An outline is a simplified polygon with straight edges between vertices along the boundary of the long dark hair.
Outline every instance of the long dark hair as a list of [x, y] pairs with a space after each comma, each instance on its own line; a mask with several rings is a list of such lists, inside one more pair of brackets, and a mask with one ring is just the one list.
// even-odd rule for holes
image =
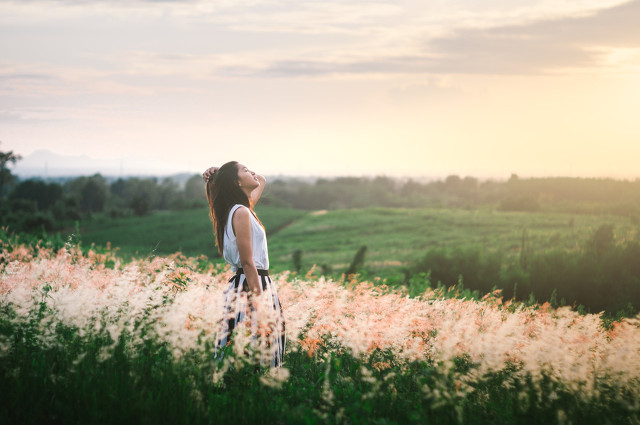
[[252, 209], [249, 199], [245, 193], [238, 184], [238, 161], [230, 161], [221, 166], [206, 184], [206, 194], [210, 209], [210, 215], [212, 222], [219, 254], [223, 254], [224, 238], [224, 230], [230, 210], [235, 204], [240, 204]]

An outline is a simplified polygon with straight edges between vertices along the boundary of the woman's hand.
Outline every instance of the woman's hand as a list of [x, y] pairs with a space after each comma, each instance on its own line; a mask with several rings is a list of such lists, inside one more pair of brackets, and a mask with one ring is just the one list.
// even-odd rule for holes
[[217, 171], [220, 168], [214, 166], [209, 168], [203, 172], [202, 177], [205, 182], [208, 182], [213, 176]]

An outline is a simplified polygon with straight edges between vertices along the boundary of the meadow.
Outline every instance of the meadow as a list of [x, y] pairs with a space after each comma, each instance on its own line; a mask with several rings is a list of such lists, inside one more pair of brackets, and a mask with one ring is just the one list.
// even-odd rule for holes
[[[269, 251], [272, 270], [281, 271], [293, 269], [293, 252], [301, 249], [303, 272], [315, 266], [325, 265], [333, 271], [332, 276], [337, 277], [346, 270], [358, 249], [363, 245], [367, 245], [366, 268], [370, 276], [391, 276], [422, 257], [428, 249], [474, 247], [490, 252], [500, 252], [513, 259], [519, 255], [524, 231], [533, 252], [543, 252], [559, 249], [570, 251], [580, 249], [601, 224], [614, 225], [616, 240], [622, 241], [638, 238], [638, 224], [628, 218], [610, 215], [553, 213], [547, 212], [504, 212], [489, 208], [480, 208], [471, 210], [450, 208], [373, 208], [309, 211], [269, 206], [260, 206], [256, 209], [269, 235]], [[93, 219], [80, 222], [80, 239], [86, 248], [93, 243], [104, 247], [109, 241], [124, 258], [145, 257], [181, 252], [188, 256], [206, 255], [215, 262], [223, 262], [217, 256], [211, 224], [206, 209], [173, 211], [158, 211], [144, 217], [111, 218], [96, 215]]]
[[[206, 255], [216, 262], [217, 252], [213, 230], [207, 208], [180, 210], [159, 210], [142, 217], [133, 216], [129, 217], [111, 218], [104, 214], [96, 214], [90, 219], [82, 220], [77, 228], [67, 230], [63, 236], [70, 237], [76, 241], [81, 240], [86, 247], [92, 244], [103, 246], [110, 244], [118, 249], [120, 256], [126, 259], [151, 257], [157, 255], [168, 255], [178, 252], [190, 256]], [[306, 215], [305, 211], [288, 208], [274, 207], [263, 207], [258, 209], [261, 220], [269, 233], [275, 232], [300, 217]]]
[[540, 304], [528, 305], [502, 299], [497, 292], [475, 300], [455, 288], [428, 289], [410, 298], [405, 290], [359, 280], [341, 281], [284, 272], [273, 276], [285, 310], [288, 344], [283, 368], [270, 369], [260, 366], [260, 359], [271, 354], [240, 326], [222, 360], [215, 360], [213, 348], [221, 316], [220, 303], [230, 269], [184, 255], [156, 256], [125, 261], [111, 249], [83, 249], [71, 243], [59, 247], [50, 241], [24, 245], [18, 238], [2, 234], [0, 262], [0, 423], [180, 423], [198, 424], [227, 423], [385, 424], [408, 423], [470, 424], [637, 424], [640, 416], [640, 317], [603, 322], [599, 316]]
[[[550, 301], [553, 306], [568, 305], [580, 311], [597, 313], [603, 311], [610, 317], [634, 316], [640, 307], [640, 271], [637, 260], [640, 250], [640, 235], [635, 218], [600, 214], [573, 214], [553, 212], [509, 212], [487, 207], [471, 209], [449, 208], [372, 208], [305, 211], [266, 205], [257, 209], [269, 235], [270, 267], [273, 272], [289, 271], [342, 280], [354, 271], [360, 279], [409, 288], [411, 295], [427, 287], [462, 285], [472, 290], [472, 296], [478, 298], [496, 289], [501, 289], [505, 297], [533, 303]], [[213, 234], [206, 210], [196, 209], [179, 211], [159, 211], [144, 217], [107, 218], [99, 216], [83, 221], [75, 232], [59, 240], [81, 241], [84, 247], [113, 245], [125, 259], [146, 258], [180, 252], [188, 256], [205, 256], [207, 261], [222, 264], [213, 242]]]

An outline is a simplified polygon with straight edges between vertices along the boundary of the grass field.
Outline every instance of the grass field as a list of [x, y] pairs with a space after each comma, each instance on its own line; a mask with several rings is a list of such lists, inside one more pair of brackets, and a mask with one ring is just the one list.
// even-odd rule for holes
[[[142, 258], [157, 255], [168, 255], [179, 251], [188, 256], [196, 256], [205, 255], [216, 261], [217, 252], [212, 225], [208, 213], [208, 209], [195, 209], [175, 211], [156, 211], [147, 216], [119, 218], [115, 219], [102, 216], [96, 216], [91, 220], [83, 221], [80, 226], [81, 239], [85, 247], [93, 243], [104, 247], [108, 242], [119, 249], [119, 254], [128, 260], [134, 257]], [[269, 233], [276, 231], [294, 220], [306, 214], [306, 212], [289, 208], [267, 207], [257, 209], [260, 218]]]
[[605, 326], [598, 315], [581, 315], [571, 309], [507, 302], [488, 296], [478, 300], [444, 297], [442, 292], [428, 290], [415, 298], [364, 282], [347, 284], [323, 279], [287, 279], [285, 274], [273, 276], [287, 321], [287, 349], [281, 370], [257, 366], [262, 355], [271, 355], [268, 346], [259, 345], [241, 325], [223, 359], [215, 359], [213, 348], [223, 316], [221, 302], [230, 272], [193, 259], [174, 256], [123, 262], [111, 252], [83, 251], [70, 244], [59, 249], [19, 245], [11, 240], [0, 239], [0, 410], [0, 423], [181, 424], [407, 424], [637, 424], [640, 418], [640, 318], [623, 319]]
[[[490, 210], [376, 208], [311, 212], [291, 209], [261, 206], [257, 211], [268, 232], [271, 268], [276, 271], [293, 269], [292, 252], [301, 249], [303, 269], [315, 265], [330, 265], [335, 276], [345, 271], [357, 250], [363, 245], [368, 245], [365, 267], [373, 275], [389, 275], [395, 273], [408, 263], [423, 256], [427, 250], [435, 248], [477, 247], [485, 250], [502, 252], [507, 256], [517, 256], [521, 248], [523, 231], [527, 232], [531, 248], [535, 253], [558, 248], [572, 250], [581, 247], [601, 224], [613, 224], [617, 240], [638, 237], [638, 224], [628, 219], [615, 216], [501, 212]], [[98, 218], [81, 224], [82, 243], [87, 247], [91, 242], [102, 246], [109, 242], [120, 248], [120, 254], [127, 258], [134, 256], [167, 255], [179, 251], [190, 256], [205, 255], [218, 262], [211, 225], [206, 210], [155, 212], [149, 216], [114, 219]]]

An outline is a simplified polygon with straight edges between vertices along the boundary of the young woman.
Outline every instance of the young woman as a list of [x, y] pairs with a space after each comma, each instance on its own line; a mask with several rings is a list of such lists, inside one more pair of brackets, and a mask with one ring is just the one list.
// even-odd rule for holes
[[[266, 234], [264, 228], [253, 210], [263, 191], [266, 180], [235, 160], [221, 166], [208, 168], [203, 174], [218, 250], [235, 273], [224, 293], [224, 315], [217, 339], [216, 352], [230, 343], [230, 338], [234, 328], [248, 316], [251, 320], [251, 327], [254, 340], [258, 338], [258, 327], [262, 326], [261, 338], [267, 338], [259, 343], [271, 352], [270, 365], [274, 367], [282, 364], [286, 340], [284, 331], [285, 325], [282, 309], [275, 286], [270, 279], [268, 271], [269, 264]], [[269, 297], [271, 311], [258, 313], [259, 304], [255, 298], [264, 293]], [[268, 324], [258, 324], [258, 317], [270, 317]]]

